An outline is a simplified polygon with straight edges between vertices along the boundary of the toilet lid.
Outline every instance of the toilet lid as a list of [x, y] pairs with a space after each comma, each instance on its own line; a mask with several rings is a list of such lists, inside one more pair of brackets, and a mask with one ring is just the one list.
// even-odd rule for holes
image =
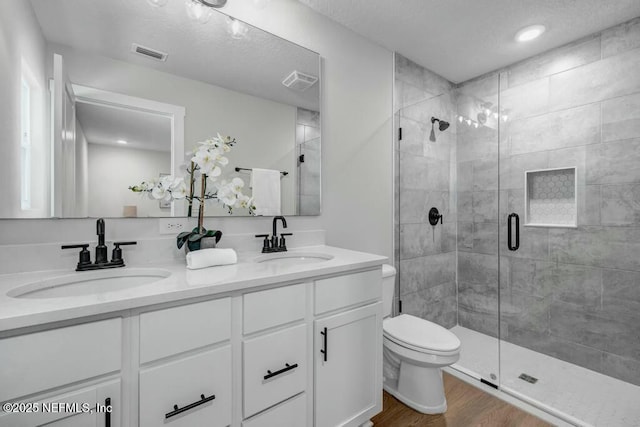
[[443, 327], [432, 322], [406, 314], [403, 314], [398, 316], [384, 321], [383, 326], [384, 332], [388, 337], [421, 349], [448, 352], [457, 350], [461, 344], [457, 336]]

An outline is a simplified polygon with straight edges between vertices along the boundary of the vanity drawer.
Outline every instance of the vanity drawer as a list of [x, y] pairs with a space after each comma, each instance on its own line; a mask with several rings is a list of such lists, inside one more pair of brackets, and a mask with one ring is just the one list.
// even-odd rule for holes
[[[168, 424], [174, 427], [188, 427], [197, 426], [224, 427], [231, 424], [231, 395], [232, 391], [231, 378], [231, 349], [229, 345], [218, 349], [211, 350], [162, 365], [141, 371], [139, 389], [140, 427], [154, 427]], [[175, 411], [174, 405], [178, 405], [178, 410], [191, 405], [191, 408], [175, 415], [170, 414]], [[215, 396], [212, 400], [196, 405], [201, 399], [201, 394], [208, 398]]]
[[230, 298], [202, 302], [140, 314], [140, 364], [144, 363], [230, 339], [231, 329], [231, 308]]
[[248, 417], [299, 393], [306, 389], [307, 369], [307, 325], [302, 325], [249, 340], [244, 343], [244, 373], [243, 377], [244, 393], [244, 418]]
[[250, 419], [243, 422], [241, 427], [271, 427], [275, 426], [282, 427], [304, 427], [307, 423], [306, 403], [307, 397], [304, 393], [293, 398]]
[[381, 299], [382, 295], [382, 272], [379, 267], [378, 269], [319, 280], [315, 281], [315, 314], [319, 314], [362, 303]]
[[287, 286], [256, 292], [245, 294], [243, 297], [243, 303], [244, 307], [243, 314], [243, 328], [244, 334], [248, 334], [303, 319], [305, 318], [306, 308], [306, 284], [296, 284], [298, 285]]
[[121, 318], [112, 319], [0, 339], [0, 402], [29, 394], [36, 393], [75, 382], [120, 370], [121, 366], [121, 346], [122, 324]]

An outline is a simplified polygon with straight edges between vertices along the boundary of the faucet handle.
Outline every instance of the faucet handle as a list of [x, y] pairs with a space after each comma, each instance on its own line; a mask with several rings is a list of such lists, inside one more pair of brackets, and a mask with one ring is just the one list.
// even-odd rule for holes
[[280, 236], [281, 236], [279, 246], [279, 248], [284, 250], [285, 252], [286, 250], [286, 242], [285, 237], [287, 236], [291, 236], [294, 234], [292, 233], [281, 233]]
[[124, 259], [122, 259], [122, 250], [120, 246], [132, 245], [136, 245], [139, 243], [137, 242], [113, 242], [113, 246], [114, 246], [113, 250], [111, 253], [111, 262], [124, 265]]
[[88, 251], [89, 244], [76, 244], [72, 245], [63, 245], [60, 247], [64, 250], [69, 249], [83, 248], [79, 253], [78, 269], [83, 266], [90, 265], [91, 261], [90, 257], [91, 257], [89, 250]]
[[114, 248], [112, 252], [112, 258], [111, 262], [114, 263], [124, 263], [122, 256], [122, 250], [119, 246], [132, 245], [137, 245], [137, 242], [133, 241], [128, 241], [126, 242], [114, 242]]
[[263, 253], [270, 248], [269, 243], [269, 235], [267, 234], [258, 234], [260, 235], [255, 235], [256, 238], [264, 238], [263, 243], [263, 250], [262, 248]]

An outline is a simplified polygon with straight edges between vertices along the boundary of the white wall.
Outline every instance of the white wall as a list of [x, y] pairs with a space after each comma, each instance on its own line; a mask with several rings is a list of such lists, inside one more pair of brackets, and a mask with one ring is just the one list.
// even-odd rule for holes
[[[63, 55], [66, 72], [72, 83], [185, 107], [185, 151], [191, 151], [197, 142], [220, 133], [235, 137], [238, 142], [228, 157], [230, 161], [226, 173], [233, 173], [233, 167], [277, 169], [288, 171], [289, 175], [282, 180], [282, 211], [285, 215], [295, 213], [297, 169], [295, 153], [295, 131], [296, 107], [245, 94], [208, 84], [101, 56], [91, 55], [66, 46], [49, 45], [50, 54], [57, 53]], [[209, 215], [225, 215], [226, 210], [211, 202], [205, 212]], [[248, 188], [249, 174], [243, 176]], [[90, 206], [91, 212], [96, 211]]]
[[[393, 195], [392, 190], [392, 126], [391, 122], [393, 73], [392, 53], [342, 27], [294, 0], [273, 1], [265, 10], [254, 10], [248, 2], [230, 2], [225, 11], [266, 30], [319, 52], [323, 56], [322, 95], [323, 168], [322, 173], [323, 198], [322, 215], [318, 217], [302, 217], [288, 218], [290, 231], [302, 230], [327, 229], [327, 244], [392, 256]], [[22, 243], [19, 230], [29, 230], [29, 241], [94, 241], [95, 220], [84, 220], [0, 221], [0, 243]], [[157, 222], [149, 220], [122, 220], [108, 221], [108, 236], [123, 238], [157, 238]], [[228, 234], [269, 232], [271, 222], [269, 218], [214, 218], [207, 222]], [[260, 242], [256, 240], [256, 249], [260, 249]]]
[[393, 254], [392, 233], [393, 226], [392, 161], [392, 106], [393, 60], [391, 52], [333, 22], [294, 0], [276, 0], [263, 10], [252, 9], [243, 2], [229, 2], [224, 12], [320, 53], [323, 58], [322, 77], [322, 214], [317, 223], [327, 231], [327, 244], [386, 255], [391, 258]]
[[87, 140], [80, 122], [76, 118], [76, 138], [75, 142], [76, 152], [76, 170], [75, 174], [76, 180], [76, 211], [79, 217], [84, 217], [89, 215], [89, 197], [90, 193], [89, 180], [89, 166], [88, 162], [89, 148]]
[[[47, 217], [49, 210], [48, 202], [49, 192], [47, 183], [49, 174], [47, 150], [48, 139], [45, 134], [45, 108], [47, 84], [45, 76], [45, 60], [46, 44], [29, 2], [21, 0], [2, 0], [0, 4], [0, 99], [2, 103], [0, 118], [0, 158], [2, 162], [0, 173], [1, 190], [0, 217]], [[20, 100], [21, 78], [24, 73], [32, 87], [32, 128], [39, 131], [32, 132], [32, 169], [34, 173], [32, 177], [32, 211], [21, 211], [20, 150], [21, 127], [20, 116]]]
[[123, 206], [137, 206], [137, 217], [155, 217], [170, 216], [170, 209], [160, 209], [159, 201], [149, 199], [147, 195], [129, 191], [128, 187], [155, 178], [159, 178], [160, 174], [170, 174], [171, 164], [171, 152], [161, 151], [143, 150], [125, 147], [88, 143], [89, 192], [88, 190], [89, 217], [123, 217]]

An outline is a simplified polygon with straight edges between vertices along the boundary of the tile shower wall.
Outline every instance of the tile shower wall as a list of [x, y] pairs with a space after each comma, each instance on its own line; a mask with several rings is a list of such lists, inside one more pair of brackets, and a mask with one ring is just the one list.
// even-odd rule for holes
[[[399, 272], [399, 294], [403, 303], [403, 311], [448, 327], [456, 325], [456, 303], [455, 202], [455, 150], [456, 132], [454, 120], [455, 116], [455, 104], [451, 93], [452, 85], [448, 81], [401, 56], [396, 53], [395, 70], [395, 115], [398, 126], [402, 128], [402, 141], [396, 141], [395, 153], [396, 165], [396, 234], [398, 238], [396, 261]], [[444, 132], [436, 131], [437, 141], [432, 143], [429, 139], [432, 115], [453, 124]], [[444, 217], [444, 224], [433, 227], [428, 223], [428, 213], [431, 207], [436, 207]]]
[[[462, 85], [459, 89], [467, 98], [459, 98], [458, 108], [460, 112], [473, 108], [472, 99], [493, 103], [497, 102], [497, 82], [500, 78], [500, 105], [509, 119], [500, 125], [500, 196], [498, 200], [497, 130], [489, 127], [458, 126], [458, 177], [459, 321], [461, 325], [494, 335], [497, 331], [497, 230], [500, 226], [501, 323], [500, 334], [503, 339], [635, 384], [640, 384], [640, 72], [640, 17], [629, 22], [517, 64], [497, 73]], [[515, 212], [524, 218], [524, 170], [576, 166], [577, 172], [578, 228], [521, 227], [521, 249], [516, 252], [506, 251], [506, 213]]]

